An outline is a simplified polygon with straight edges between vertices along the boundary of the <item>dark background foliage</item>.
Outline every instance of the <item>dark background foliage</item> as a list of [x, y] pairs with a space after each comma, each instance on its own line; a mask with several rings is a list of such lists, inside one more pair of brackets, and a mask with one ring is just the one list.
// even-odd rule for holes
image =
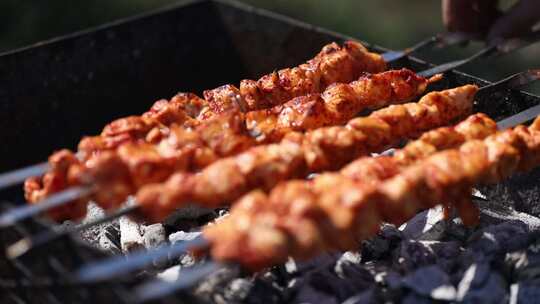
[[[248, 4], [272, 10], [298, 19], [390, 48], [397, 49], [403, 48], [443, 30], [441, 22], [439, 1], [427, 0], [362, 0], [243, 0]], [[84, 1], [50, 0], [2, 0], [0, 4], [0, 52], [36, 43], [43, 40], [101, 24], [106, 22], [151, 10], [178, 1], [172, 0], [91, 0]], [[532, 67], [540, 67], [540, 46], [534, 46], [513, 54], [464, 67], [462, 70], [487, 79], [495, 80], [507, 75]], [[457, 47], [442, 51], [424, 51], [417, 56], [437, 63], [455, 59], [472, 53], [483, 46], [479, 43], [473, 43], [465, 48]], [[503, 1], [504, 6], [510, 5], [513, 1]], [[539, 93], [540, 85], [532, 89]]]

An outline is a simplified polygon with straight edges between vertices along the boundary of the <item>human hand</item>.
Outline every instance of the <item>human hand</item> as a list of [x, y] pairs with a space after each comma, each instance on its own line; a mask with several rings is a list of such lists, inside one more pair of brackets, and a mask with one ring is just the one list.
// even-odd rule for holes
[[540, 0], [522, 0], [517, 3], [506, 12], [502, 12], [497, 9], [498, 0], [442, 0], [442, 7], [443, 21], [447, 29], [451, 32], [460, 32], [468, 34], [479, 39], [484, 39], [490, 43], [502, 38], [509, 38], [523, 35], [531, 31], [532, 27], [540, 20]]

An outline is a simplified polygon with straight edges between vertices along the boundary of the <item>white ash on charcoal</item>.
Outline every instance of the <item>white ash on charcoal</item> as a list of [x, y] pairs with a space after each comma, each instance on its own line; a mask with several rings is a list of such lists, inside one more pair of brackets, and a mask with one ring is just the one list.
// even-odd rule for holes
[[512, 284], [510, 290], [510, 296], [509, 303], [514, 304], [534, 304], [539, 303], [540, 299], [540, 280], [532, 280], [522, 281]]
[[494, 257], [507, 252], [517, 250], [521, 248], [526, 248], [532, 240], [533, 234], [529, 232], [528, 226], [521, 221], [508, 221], [497, 225], [488, 226], [473, 233], [470, 237], [468, 241], [470, 249], [475, 253], [480, 254], [488, 258]]
[[449, 275], [436, 265], [431, 265], [429, 266], [421, 267], [410, 273], [405, 277], [403, 279], [403, 286], [411, 290], [418, 295], [435, 300], [452, 301], [456, 299], [456, 288], [451, 284]]
[[[213, 303], [361, 303], [431, 303], [435, 302], [492, 303], [506, 303], [510, 301], [519, 301], [513, 303], [532, 303], [527, 297], [535, 296], [540, 285], [540, 219], [524, 210], [518, 211], [512, 205], [494, 204], [490, 201], [477, 200], [476, 204], [481, 208], [480, 224], [473, 228], [464, 227], [459, 218], [444, 219], [442, 208], [424, 210], [399, 228], [389, 224], [383, 224], [378, 235], [358, 243], [358, 250], [342, 253], [328, 253], [307, 261], [298, 261], [291, 259], [286, 263], [256, 274], [249, 274], [236, 267], [225, 268], [210, 276], [190, 291], [197, 299]], [[149, 250], [168, 244], [188, 241], [200, 236], [201, 227], [207, 222], [227, 216], [227, 209], [213, 211], [207, 210], [201, 213], [177, 214], [162, 224], [138, 227], [143, 247]], [[166, 265], [155, 265], [154, 271], [146, 272], [166, 281], [173, 282], [182, 276], [183, 269], [200, 263], [187, 253], [179, 257], [170, 258]], [[107, 235], [111, 243], [118, 247], [116, 224], [107, 228], [100, 235]], [[494, 192], [486, 191], [487, 197], [491, 197]]]
[[457, 300], [466, 303], [507, 303], [509, 286], [504, 277], [498, 272], [492, 269], [490, 265], [481, 261], [480, 263], [474, 263], [467, 269], [458, 285], [457, 294]]
[[[85, 230], [81, 231], [79, 235], [82, 239], [95, 247], [100, 249], [109, 254], [117, 254], [121, 252], [119, 225], [118, 219], [111, 222], [93, 226]], [[87, 206], [87, 213], [85, 217], [80, 223], [83, 224], [95, 221], [105, 216], [105, 211], [100, 207], [91, 201]], [[71, 226], [74, 225], [69, 222]]]
[[508, 276], [514, 281], [525, 281], [529, 280], [540, 279], [540, 240], [537, 240], [532, 244], [527, 248], [528, 249], [516, 251], [506, 254], [505, 262], [508, 268]]
[[494, 224], [498, 224], [510, 221], [519, 221], [526, 225], [529, 231], [536, 231], [540, 230], [540, 218], [525, 212], [521, 212], [516, 210], [516, 209], [505, 206], [497, 205], [490, 204], [489, 202], [476, 202], [480, 209], [482, 219], [481, 224], [483, 225]]
[[120, 239], [122, 252], [126, 254], [144, 249], [144, 242], [142, 232], [143, 226], [139, 223], [134, 221], [126, 216], [124, 216], [119, 219], [120, 235]]
[[164, 227], [161, 223], [157, 223], [148, 226], [144, 226], [142, 230], [143, 234], [143, 241], [144, 247], [148, 250], [155, 249], [167, 244], [167, 237], [166, 232]]
[[107, 226], [100, 231], [99, 240], [99, 248], [108, 253], [112, 255], [119, 254], [123, 251], [121, 249], [120, 236], [120, 232], [118, 224], [112, 224]]
[[189, 205], [184, 208], [177, 210], [164, 220], [163, 225], [167, 231], [172, 232], [178, 231], [180, 230], [185, 231], [200, 227], [202, 225], [218, 217], [218, 213], [216, 213], [213, 209], [203, 208], [193, 205]]
[[534, 216], [540, 217], [540, 182], [540, 168], [538, 168], [526, 174], [518, 174], [507, 180], [496, 185], [490, 186], [479, 187], [479, 190], [486, 195], [489, 200], [491, 206], [500, 206], [509, 207], [521, 212]]

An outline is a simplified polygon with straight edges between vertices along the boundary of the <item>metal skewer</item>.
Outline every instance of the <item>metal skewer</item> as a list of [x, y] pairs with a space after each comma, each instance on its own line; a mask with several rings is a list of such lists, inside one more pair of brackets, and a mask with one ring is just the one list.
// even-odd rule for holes
[[466, 35], [453, 33], [442, 33], [426, 39], [419, 42], [413, 46], [400, 51], [390, 51], [386, 52], [381, 55], [384, 60], [388, 63], [396, 61], [405, 57], [409, 55], [414, 52], [418, 51], [425, 48], [434, 46], [437, 48], [443, 48], [462, 43], [470, 40], [470, 37]]
[[428, 77], [449, 71], [465, 65], [480, 58], [488, 57], [488, 56], [496, 54], [507, 54], [530, 45], [539, 41], [540, 41], [540, 31], [532, 33], [533, 34], [519, 38], [515, 38], [508, 40], [504, 40], [496, 44], [487, 46], [476, 53], [467, 58], [453, 61], [438, 65], [430, 69], [417, 73], [419, 76]]
[[5, 228], [13, 225], [20, 221], [41, 213], [45, 211], [65, 204], [90, 193], [93, 192], [93, 188], [89, 187], [73, 187], [64, 191], [54, 194], [37, 204], [29, 205], [13, 208], [6, 212], [0, 215], [0, 228]]
[[94, 226], [103, 224], [114, 220], [122, 216], [127, 215], [133, 212], [138, 208], [135, 204], [116, 211], [96, 220], [60, 231], [50, 231], [42, 232], [34, 236], [24, 238], [18, 241], [6, 249], [6, 256], [11, 259], [17, 258], [23, 255], [32, 249], [36, 248], [65, 236], [83, 231]]
[[0, 190], [12, 186], [22, 183], [25, 179], [29, 177], [42, 175], [44, 173], [49, 169], [49, 164], [46, 162], [41, 163], [6, 173], [0, 174]]
[[209, 245], [207, 241], [201, 236], [192, 240], [176, 243], [170, 246], [162, 247], [152, 251], [142, 251], [126, 256], [116, 256], [96, 264], [92, 264], [84, 266], [77, 271], [74, 278], [79, 282], [84, 283], [94, 283], [116, 277], [145, 267], [155, 261], [165, 261], [171, 256], [176, 257], [186, 253], [190, 249], [196, 247], [205, 247]]

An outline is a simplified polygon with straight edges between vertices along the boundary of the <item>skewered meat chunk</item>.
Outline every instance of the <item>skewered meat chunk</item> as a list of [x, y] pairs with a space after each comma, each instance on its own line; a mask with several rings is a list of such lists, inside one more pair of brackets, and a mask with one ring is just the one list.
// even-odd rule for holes
[[[495, 183], [516, 173], [529, 170], [540, 165], [540, 117], [530, 127], [520, 126], [510, 130], [494, 133], [494, 122], [478, 117], [485, 122], [476, 125], [470, 134], [466, 135], [460, 132], [469, 130], [462, 128], [446, 129], [438, 134], [432, 133], [413, 145], [433, 145], [429, 152], [461, 142], [456, 138], [469, 139], [459, 147], [435, 153], [423, 159], [410, 157], [411, 166], [402, 156], [413, 155], [408, 151], [400, 152], [401, 156], [359, 159], [339, 174], [333, 173], [321, 174], [311, 181], [292, 181], [280, 184], [267, 195], [258, 190], [246, 195], [233, 207], [229, 216], [204, 230], [204, 235], [210, 242], [212, 256], [219, 261], [238, 262], [252, 270], [258, 270], [265, 267], [285, 262], [289, 255], [303, 260], [315, 256], [323, 251], [355, 249], [360, 241], [377, 232], [382, 221], [400, 225], [421, 209], [432, 207], [442, 201], [458, 209], [459, 214], [472, 224], [478, 214], [477, 209], [470, 202], [470, 191], [474, 185]], [[429, 143], [423, 141], [438, 138], [444, 134], [452, 134], [448, 144], [440, 140]], [[363, 182], [351, 176], [366, 176], [377, 181]], [[258, 232], [268, 238], [258, 237]]]
[[[243, 113], [234, 111], [218, 114], [197, 124], [192, 124], [193, 120], [185, 120], [193, 126], [189, 128], [174, 125], [166, 127], [153, 118], [162, 114], [163, 105], [159, 105], [138, 119], [122, 119], [105, 128], [109, 137], [99, 136], [85, 139], [81, 143], [78, 154], [80, 162], [83, 166], [74, 171], [70, 178], [63, 179], [70, 182], [61, 187], [55, 187], [55, 192], [66, 188], [71, 185], [78, 185], [80, 181], [91, 180], [91, 177], [80, 178], [76, 175], [85, 174], [84, 163], [106, 151], [114, 152], [119, 161], [125, 161], [127, 169], [123, 171], [132, 174], [132, 183], [137, 188], [147, 183], [164, 181], [174, 171], [197, 171], [223, 157], [237, 154], [263, 142], [252, 139], [253, 130], [246, 130], [246, 120]], [[332, 114], [336, 124], [342, 123], [342, 119], [369, 107], [391, 103], [400, 103], [420, 95], [425, 89], [428, 83], [439, 78], [429, 80], [417, 76], [409, 70], [399, 70], [378, 74], [373, 77], [365, 76], [356, 81], [354, 88], [346, 84], [329, 88], [325, 93], [329, 98], [320, 106], [331, 108], [326, 112], [334, 113], [348, 103], [348, 109], [339, 114]], [[189, 110], [190, 116], [200, 112], [200, 102], [192, 101], [193, 95], [178, 96], [176, 108], [182, 107]], [[267, 125], [265, 131], [272, 136], [263, 136], [265, 142], [279, 141], [291, 128], [277, 125], [272, 129]], [[331, 123], [330, 118], [325, 120], [313, 119], [309, 127], [316, 127]], [[348, 99], [338, 89], [353, 91], [361, 97]], [[287, 104], [280, 107], [284, 112], [300, 104], [304, 101], [300, 99], [291, 106]], [[332, 129], [325, 134], [320, 134], [314, 137], [333, 135]], [[374, 92], [375, 97], [369, 97], [369, 90]], [[342, 130], [341, 133], [352, 135], [350, 131]], [[40, 197], [44, 197], [48, 190], [44, 189]], [[28, 191], [36, 191], [41, 188], [28, 188]], [[114, 168], [104, 166], [103, 171]], [[159, 170], [154, 173], [146, 173], [152, 170]], [[389, 98], [386, 102], [378, 98]], [[113, 201], [123, 200], [120, 196]], [[100, 169], [96, 167], [90, 173]], [[119, 187], [123, 190], [131, 187]], [[154, 127], [148, 131], [153, 122]], [[102, 163], [94, 159], [94, 163]], [[289, 140], [296, 136], [290, 135]], [[107, 154], [107, 158], [114, 157]], [[288, 121], [293, 124], [292, 118]]]
[[288, 102], [268, 109], [250, 112], [246, 114], [248, 127], [259, 141], [277, 141], [290, 131], [304, 131], [330, 125], [337, 125], [345, 123], [362, 111], [410, 101], [423, 93], [429, 83], [440, 79], [440, 74], [428, 80], [407, 69], [401, 69], [375, 74], [367, 74], [348, 84], [342, 83], [331, 84], [322, 94], [313, 94], [295, 98]]
[[300, 66], [289, 69], [284, 69], [261, 77], [258, 81], [250, 80], [243, 80], [240, 84], [240, 88], [236, 89], [230, 86], [226, 88], [219, 88], [205, 92], [205, 98], [209, 101], [209, 105], [215, 113], [223, 112], [235, 107], [240, 103], [245, 111], [250, 111], [267, 108], [281, 104], [295, 97], [322, 92], [328, 86], [334, 83], [348, 83], [359, 77], [363, 72], [378, 73], [386, 70], [386, 64], [380, 55], [370, 52], [358, 42], [346, 41], [341, 48], [337, 43], [327, 44], [317, 56]]
[[258, 188], [268, 191], [279, 182], [288, 179], [305, 176], [309, 173], [337, 169], [354, 159], [360, 156], [379, 151], [405, 138], [415, 137], [421, 132], [445, 125], [470, 113], [477, 86], [467, 85], [440, 92], [433, 92], [423, 97], [419, 102], [393, 106], [373, 112], [370, 116], [352, 119], [346, 126], [337, 126], [318, 129], [303, 134], [299, 133], [288, 134], [279, 144], [258, 146], [236, 156], [222, 159], [207, 167], [198, 174], [186, 173], [176, 173], [164, 183], [145, 186], [136, 195], [144, 216], [153, 221], [161, 220], [177, 208], [193, 202], [209, 207], [216, 207], [235, 200], [248, 191]]
[[[54, 193], [63, 190], [68, 183], [67, 179], [70, 168], [79, 163], [79, 162], [75, 155], [68, 150], [60, 150], [49, 157], [49, 161], [50, 170], [42, 177], [32, 177], [27, 179], [24, 184], [25, 199], [31, 203], [36, 203], [47, 197], [50, 193]], [[86, 214], [86, 205], [78, 205], [68, 208], [55, 208], [49, 211], [49, 215], [53, 218], [80, 218]]]

